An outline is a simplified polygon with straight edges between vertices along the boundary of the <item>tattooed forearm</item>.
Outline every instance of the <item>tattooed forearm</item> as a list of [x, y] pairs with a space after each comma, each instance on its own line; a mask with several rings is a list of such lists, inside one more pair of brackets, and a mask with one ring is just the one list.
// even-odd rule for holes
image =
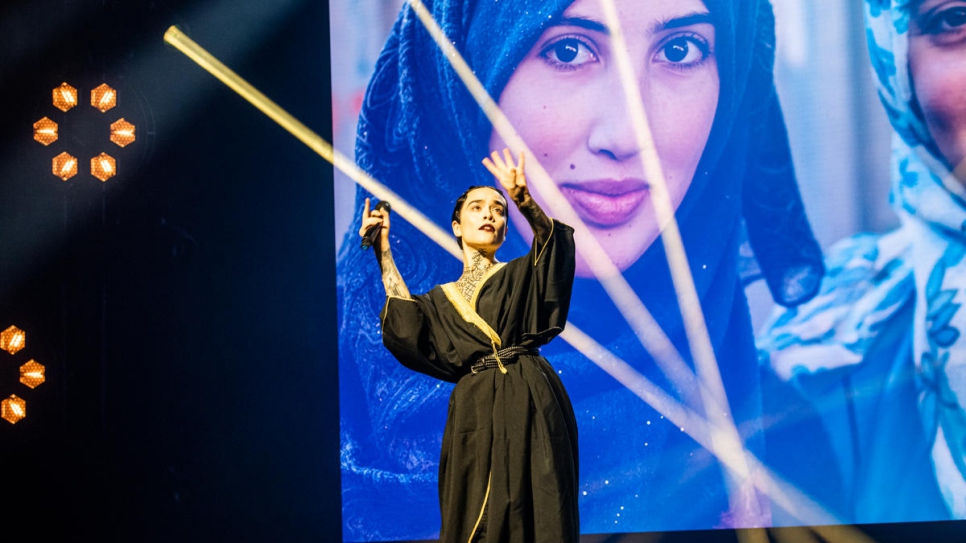
[[463, 273], [456, 283], [457, 287], [465, 299], [469, 301], [471, 300], [479, 284], [486, 272], [494, 264], [488, 257], [488, 252], [484, 249], [480, 249], [472, 258], [470, 263], [464, 268]]
[[528, 195], [522, 202], [518, 203], [518, 208], [523, 216], [525, 217], [530, 225], [538, 244], [542, 244], [547, 241], [552, 230], [552, 225], [551, 220], [534, 200]]
[[396, 266], [390, 250], [387, 248], [381, 251], [379, 262], [382, 275], [382, 280], [387, 296], [409, 299], [413, 299], [407, 287]]

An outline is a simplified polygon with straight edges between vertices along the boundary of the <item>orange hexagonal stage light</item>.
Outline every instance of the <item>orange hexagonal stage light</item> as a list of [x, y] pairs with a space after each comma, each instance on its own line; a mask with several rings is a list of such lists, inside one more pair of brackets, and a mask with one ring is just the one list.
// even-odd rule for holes
[[53, 105], [62, 111], [66, 112], [78, 104], [78, 90], [64, 81], [59, 87], [53, 89]]
[[32, 359], [20, 367], [20, 382], [32, 389], [45, 382], [45, 367], [41, 364]]
[[105, 112], [116, 106], [117, 102], [117, 91], [105, 83], [103, 83], [91, 90], [91, 105], [100, 111]]
[[67, 181], [78, 173], [78, 161], [75, 157], [65, 152], [63, 152], [52, 159], [52, 173], [64, 181]]
[[101, 153], [101, 154], [91, 159], [91, 174], [95, 177], [103, 182], [116, 175], [116, 159], [105, 153]]
[[58, 139], [58, 124], [45, 116], [33, 124], [34, 132], [34, 139], [42, 144], [46, 146], [54, 142]]
[[0, 416], [12, 424], [16, 423], [23, 419], [26, 415], [26, 402], [21, 398], [15, 395], [12, 395], [0, 402]]
[[135, 141], [135, 126], [122, 118], [110, 125], [111, 131], [110, 140], [122, 148]]
[[6, 351], [12, 355], [24, 348], [26, 344], [24, 331], [15, 326], [11, 326], [0, 333], [0, 349]]

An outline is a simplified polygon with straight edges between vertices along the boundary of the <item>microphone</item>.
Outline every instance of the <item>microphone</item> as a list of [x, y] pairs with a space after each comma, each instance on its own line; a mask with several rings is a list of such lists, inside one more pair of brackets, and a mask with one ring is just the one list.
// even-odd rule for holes
[[[382, 225], [380, 224], [371, 225], [365, 232], [361, 244], [361, 249], [366, 250], [376, 242]], [[388, 214], [391, 210], [391, 207], [388, 201], [383, 200], [377, 203], [374, 210], [383, 211]]]

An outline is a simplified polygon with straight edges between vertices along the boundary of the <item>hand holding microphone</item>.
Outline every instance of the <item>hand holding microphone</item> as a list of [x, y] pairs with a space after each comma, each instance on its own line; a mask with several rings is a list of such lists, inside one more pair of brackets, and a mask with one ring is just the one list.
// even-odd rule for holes
[[370, 212], [370, 202], [367, 197], [365, 204], [360, 232], [362, 238], [361, 245], [361, 249], [365, 250], [376, 243], [383, 227], [388, 230], [389, 226], [389, 214], [391, 210], [390, 204], [384, 200], [377, 203], [374, 209]]

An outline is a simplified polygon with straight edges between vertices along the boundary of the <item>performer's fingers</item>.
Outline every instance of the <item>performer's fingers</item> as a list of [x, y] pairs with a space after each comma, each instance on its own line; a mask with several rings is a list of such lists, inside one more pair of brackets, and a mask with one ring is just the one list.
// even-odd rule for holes
[[499, 178], [502, 173], [496, 168], [495, 164], [491, 161], [489, 157], [483, 159], [482, 163], [487, 169], [494, 177]]
[[518, 168], [521, 173], [521, 174], [525, 174], [525, 155], [524, 151], [521, 150], [519, 153], [519, 159]]
[[360, 236], [364, 237], [366, 231], [372, 223], [370, 219], [370, 202], [369, 197], [365, 199], [364, 207], [361, 218], [361, 225], [359, 231]]
[[507, 165], [501, 157], [498, 151], [493, 151], [490, 156], [494, 164], [501, 170], [507, 170]]
[[373, 226], [381, 224], [381, 220], [376, 217], [369, 217], [364, 219], [362, 223], [359, 232], [359, 236], [364, 237], [368, 229]]
[[504, 159], [506, 163], [511, 169], [515, 168], [513, 157], [509, 149], [504, 147], [503, 151]]

